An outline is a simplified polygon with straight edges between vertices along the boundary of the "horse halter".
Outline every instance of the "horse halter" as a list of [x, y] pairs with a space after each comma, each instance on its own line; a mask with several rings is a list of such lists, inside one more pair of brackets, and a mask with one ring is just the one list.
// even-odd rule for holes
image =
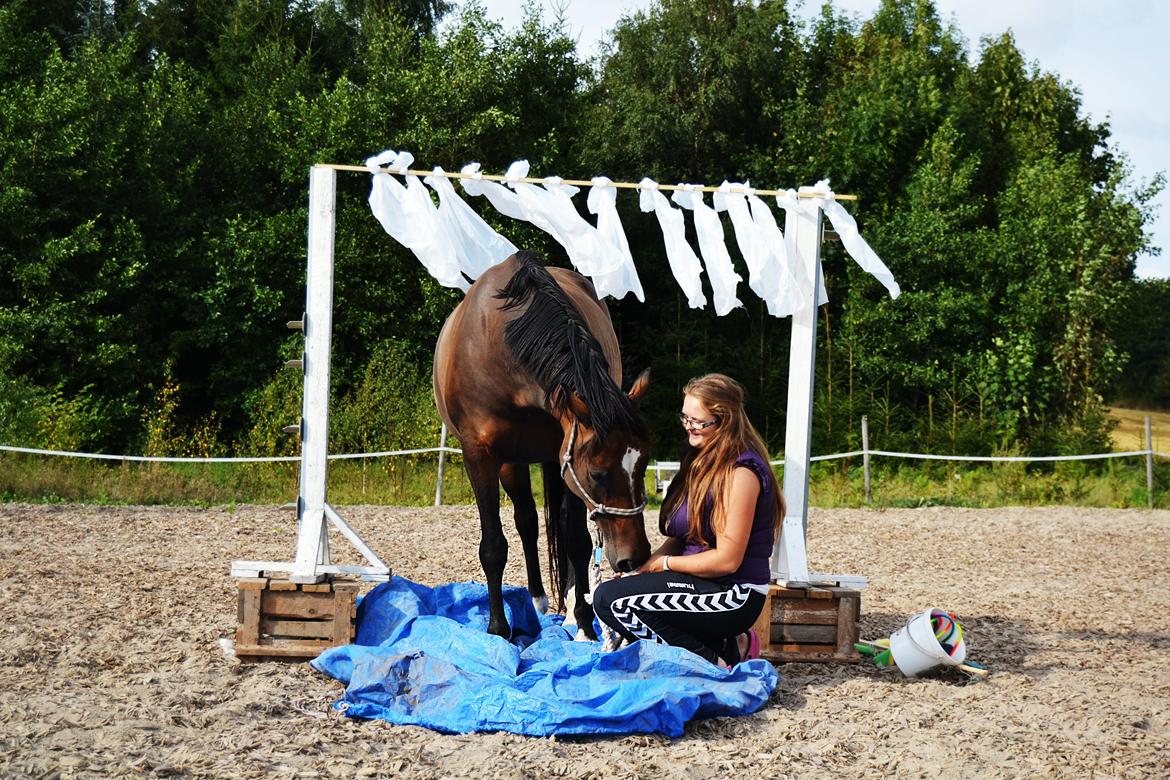
[[627, 516], [634, 516], [642, 513], [646, 505], [645, 499], [637, 506], [630, 508], [623, 508], [609, 507], [599, 502], [593, 500], [579, 480], [571, 466], [573, 449], [577, 432], [578, 422], [574, 419], [571, 429], [568, 443], [561, 461], [561, 475], [563, 480], [566, 469], [576, 486], [582, 499], [591, 507], [589, 520], [594, 522], [597, 515]]

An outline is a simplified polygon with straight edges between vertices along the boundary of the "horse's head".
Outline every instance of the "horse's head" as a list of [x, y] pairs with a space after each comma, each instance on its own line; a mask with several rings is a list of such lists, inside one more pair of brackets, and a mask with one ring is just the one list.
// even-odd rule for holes
[[[649, 430], [635, 412], [623, 423], [611, 425], [602, 432], [595, 428], [593, 413], [579, 396], [571, 392], [566, 405], [566, 437], [562, 454], [562, 474], [569, 489], [583, 500], [589, 513], [598, 524], [610, 566], [617, 572], [632, 572], [650, 556], [650, 545], [645, 533], [643, 514], [645, 495], [644, 477], [649, 453]], [[636, 380], [628, 393], [630, 401], [635, 402], [644, 396], [649, 386], [648, 368]]]

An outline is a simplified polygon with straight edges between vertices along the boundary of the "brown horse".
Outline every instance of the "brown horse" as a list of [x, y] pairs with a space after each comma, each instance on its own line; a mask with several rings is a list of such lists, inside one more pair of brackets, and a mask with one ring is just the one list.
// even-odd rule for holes
[[587, 504], [613, 570], [629, 573], [647, 560], [650, 550], [643, 526], [644, 475], [649, 449], [649, 432], [633, 406], [649, 387], [648, 371], [641, 375], [627, 394], [621, 391], [621, 355], [606, 305], [598, 300], [592, 284], [575, 272], [543, 266], [535, 254], [521, 251], [483, 273], [445, 322], [435, 349], [434, 390], [439, 414], [461, 442], [464, 462], [476, 499], [481, 525], [479, 556], [486, 576], [490, 602], [489, 633], [510, 636], [500, 589], [508, 550], [499, 514], [501, 483], [514, 504], [516, 525], [524, 548], [529, 590], [539, 610], [547, 606], [537, 550], [538, 520], [527, 464], [542, 463], [552, 584], [560, 603], [568, 584], [562, 573], [569, 564], [578, 595], [574, 611], [578, 626], [594, 639], [592, 609], [584, 599], [591, 546], [585, 513]]

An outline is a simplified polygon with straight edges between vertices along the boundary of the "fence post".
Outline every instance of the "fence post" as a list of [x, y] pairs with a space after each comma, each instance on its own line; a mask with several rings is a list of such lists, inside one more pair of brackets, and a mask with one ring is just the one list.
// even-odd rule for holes
[[1152, 436], [1151, 417], [1146, 414], [1144, 423], [1146, 459], [1147, 491], [1148, 497], [1148, 506], [1151, 511], [1154, 507], [1154, 486], [1153, 455]]
[[871, 503], [871, 483], [869, 446], [868, 419], [867, 415], [862, 415], [861, 422], [862, 444], [865, 498], [866, 504]]
[[444, 421], [441, 427], [439, 449], [437, 478], [434, 505], [436, 507], [441, 505], [445, 458], [445, 452], [447, 433], [447, 429]]

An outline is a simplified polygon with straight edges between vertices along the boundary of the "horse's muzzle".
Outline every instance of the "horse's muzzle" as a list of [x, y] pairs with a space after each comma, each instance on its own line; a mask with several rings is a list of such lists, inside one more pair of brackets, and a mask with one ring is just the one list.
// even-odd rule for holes
[[627, 573], [634, 571], [637, 567], [633, 558], [623, 558], [616, 563], [615, 567], [618, 572]]

